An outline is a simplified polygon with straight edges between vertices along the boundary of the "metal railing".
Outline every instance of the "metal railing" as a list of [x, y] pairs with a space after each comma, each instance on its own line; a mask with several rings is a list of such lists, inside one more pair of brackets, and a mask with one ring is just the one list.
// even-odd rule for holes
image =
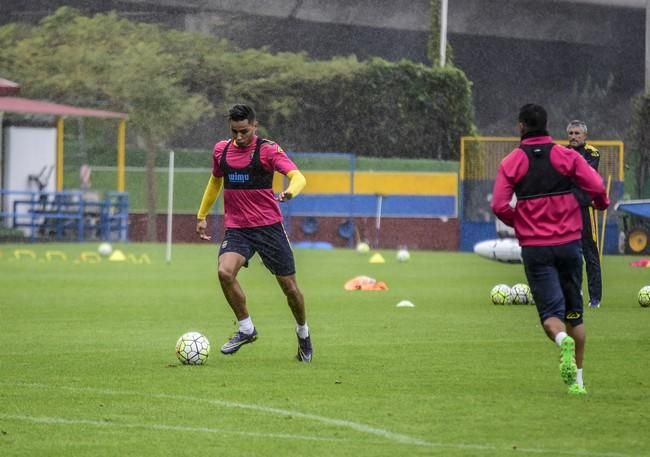
[[96, 192], [83, 191], [40, 192], [0, 190], [0, 196], [3, 204], [0, 218], [4, 227], [15, 232], [21, 231], [27, 241], [86, 241], [91, 240], [128, 241], [128, 210], [129, 206], [128, 193], [122, 192], [107, 192], [102, 199]]

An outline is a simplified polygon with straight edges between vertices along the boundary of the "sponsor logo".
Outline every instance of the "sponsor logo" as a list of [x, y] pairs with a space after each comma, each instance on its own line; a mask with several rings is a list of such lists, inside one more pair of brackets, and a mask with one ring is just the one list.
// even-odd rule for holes
[[226, 248], [228, 244], [228, 241], [226, 240], [222, 242], [221, 246], [222, 248]]
[[581, 317], [581, 313], [577, 312], [571, 312], [567, 314], [566, 319], [578, 319]]
[[228, 178], [230, 182], [238, 182], [242, 183], [244, 182], [248, 182], [250, 178], [249, 174], [247, 173], [231, 172], [233, 173], [228, 173]]

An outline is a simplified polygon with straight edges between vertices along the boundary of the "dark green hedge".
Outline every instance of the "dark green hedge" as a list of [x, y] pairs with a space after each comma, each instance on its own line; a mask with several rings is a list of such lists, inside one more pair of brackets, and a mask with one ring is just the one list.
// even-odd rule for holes
[[459, 158], [460, 136], [473, 133], [473, 116], [470, 84], [463, 72], [453, 67], [431, 68], [408, 61], [393, 63], [378, 59], [346, 67], [333, 65], [314, 74], [303, 72], [299, 74], [284, 73], [269, 78], [249, 80], [233, 86], [228, 95], [231, 100], [251, 102], [260, 113], [260, 121], [286, 149], [302, 151], [328, 151], [353, 152], [362, 156], [420, 158], [455, 160]]

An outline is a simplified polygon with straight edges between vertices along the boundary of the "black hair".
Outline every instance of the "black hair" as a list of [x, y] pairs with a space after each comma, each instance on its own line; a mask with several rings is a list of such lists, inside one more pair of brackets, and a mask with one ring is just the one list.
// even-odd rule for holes
[[251, 123], [255, 122], [256, 116], [255, 112], [251, 106], [243, 104], [236, 104], [231, 107], [229, 111], [228, 116], [229, 120], [236, 121], [240, 121], [247, 120]]
[[534, 104], [527, 104], [522, 106], [519, 112], [518, 119], [526, 128], [527, 131], [545, 131], [547, 127], [547, 112], [542, 106]]

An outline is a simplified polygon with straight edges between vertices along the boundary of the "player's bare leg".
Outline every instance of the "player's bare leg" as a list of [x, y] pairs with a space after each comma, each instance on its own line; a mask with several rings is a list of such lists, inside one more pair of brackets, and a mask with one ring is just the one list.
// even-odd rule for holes
[[242, 255], [232, 252], [223, 253], [219, 258], [218, 273], [218, 278], [224, 295], [227, 301], [234, 313], [238, 321], [249, 317], [246, 301], [246, 297], [237, 279], [237, 275], [239, 271], [245, 263], [246, 259]]
[[303, 295], [298, 286], [296, 280], [295, 275], [287, 276], [275, 276], [278, 282], [287, 299], [287, 302], [291, 310], [297, 325], [296, 331], [298, 340], [298, 351], [296, 356], [298, 360], [307, 363], [311, 362], [313, 350], [306, 319], [306, 315]]
[[304, 298], [302, 293], [299, 289], [297, 284], [295, 275], [288, 276], [275, 276], [281, 288], [287, 299], [287, 302], [298, 325], [304, 325], [306, 321], [306, 315], [304, 303]]
[[242, 345], [253, 342], [257, 339], [257, 331], [253, 325], [248, 312], [246, 302], [246, 297], [237, 279], [237, 274], [246, 261], [242, 255], [232, 252], [223, 253], [219, 258], [218, 277], [224, 295], [235, 315], [240, 325], [239, 331], [234, 334], [221, 348], [221, 352], [225, 354], [234, 354]]
[[555, 341], [556, 335], [562, 332], [566, 332], [566, 327], [565, 323], [561, 319], [554, 317], [548, 317], [543, 323], [543, 327], [545, 332], [549, 338], [553, 341]]
[[576, 362], [578, 369], [582, 369], [584, 357], [586, 336], [585, 335], [584, 325], [582, 324], [574, 327], [569, 324], [567, 326], [567, 333], [575, 340]]

